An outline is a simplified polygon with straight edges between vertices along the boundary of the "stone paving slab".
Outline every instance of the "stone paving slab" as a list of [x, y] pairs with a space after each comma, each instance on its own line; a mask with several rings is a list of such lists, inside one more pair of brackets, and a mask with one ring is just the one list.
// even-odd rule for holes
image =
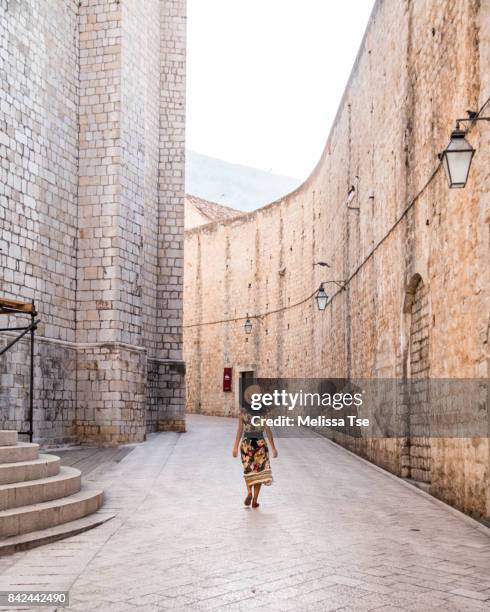
[[83, 446], [58, 449], [54, 448], [47, 451], [60, 457], [62, 465], [71, 467], [75, 467], [80, 470], [84, 479], [90, 475], [90, 479], [98, 477], [114, 463], [118, 463], [134, 449], [134, 445], [123, 445], [117, 448], [105, 448], [83, 447]]
[[190, 415], [187, 434], [156, 433], [104, 472], [91, 472], [97, 483], [106, 490], [106, 511], [117, 511], [116, 518], [93, 530], [41, 548], [0, 559], [0, 589], [69, 589], [72, 611], [241, 610], [355, 610], [488, 610], [490, 606], [490, 540], [487, 533], [421, 493], [349, 454], [321, 437], [278, 439], [279, 458], [271, 463], [276, 483], [264, 490], [260, 509], [243, 508], [244, 487], [239, 459], [230, 457], [236, 423], [230, 419]]

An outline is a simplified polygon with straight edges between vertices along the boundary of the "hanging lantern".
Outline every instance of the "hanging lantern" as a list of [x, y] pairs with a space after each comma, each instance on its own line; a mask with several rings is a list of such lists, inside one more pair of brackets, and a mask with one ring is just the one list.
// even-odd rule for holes
[[315, 296], [315, 299], [317, 303], [318, 308], [320, 311], [324, 311], [327, 305], [328, 301], [328, 296], [325, 291], [323, 283], [322, 282]]
[[449, 144], [445, 150], [440, 155], [448, 181], [450, 188], [464, 188], [466, 184], [472, 159], [475, 151], [469, 142], [466, 140], [464, 130], [457, 129], [452, 132]]
[[247, 319], [244, 325], [244, 328], [245, 332], [247, 335], [251, 333], [252, 329], [252, 323], [250, 319], [248, 317], [248, 313], [247, 315]]

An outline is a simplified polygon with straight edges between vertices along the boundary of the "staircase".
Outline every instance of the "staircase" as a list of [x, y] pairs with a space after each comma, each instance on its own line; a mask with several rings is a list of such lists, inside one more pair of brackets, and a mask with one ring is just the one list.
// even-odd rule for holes
[[104, 522], [115, 515], [97, 512], [103, 503], [103, 490], [82, 485], [80, 471], [71, 467], [60, 466], [60, 458], [53, 455], [39, 454], [39, 444], [18, 442], [16, 431], [0, 430], [0, 555], [32, 547], [79, 533]]

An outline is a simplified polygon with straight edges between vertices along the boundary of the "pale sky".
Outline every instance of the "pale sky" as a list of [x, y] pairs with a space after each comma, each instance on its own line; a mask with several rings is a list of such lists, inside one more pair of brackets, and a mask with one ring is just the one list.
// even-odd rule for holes
[[302, 179], [308, 176], [320, 157], [365, 30], [374, 0], [188, 0], [187, 148], [210, 156]]

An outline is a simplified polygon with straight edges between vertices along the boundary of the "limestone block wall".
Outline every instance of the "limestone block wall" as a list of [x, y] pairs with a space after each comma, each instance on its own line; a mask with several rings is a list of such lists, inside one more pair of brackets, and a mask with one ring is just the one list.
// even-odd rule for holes
[[152, 420], [152, 429], [163, 430], [171, 428], [182, 432], [185, 428], [185, 367], [183, 359], [183, 269], [184, 252], [185, 144], [185, 106], [186, 0], [166, 0], [161, 5], [160, 52], [160, 91], [159, 172], [158, 263], [159, 274], [156, 289], [156, 304], [155, 333], [158, 340], [154, 351], [150, 355], [152, 378], [150, 389], [166, 389], [164, 396], [170, 399], [166, 402], [159, 401], [163, 394], [159, 392], [151, 398], [151, 405], [159, 407], [156, 421]]
[[[78, 1], [62, 2], [13, 1], [1, 0], [0, 8], [0, 294], [17, 299], [34, 300], [42, 305], [42, 321], [38, 334], [46, 339], [38, 344], [36, 418], [43, 415], [38, 434], [55, 440], [73, 438], [76, 401], [76, 353], [74, 347], [76, 320], [76, 267], [78, 163], [78, 103], [79, 67]], [[28, 376], [28, 343], [23, 343], [0, 359], [0, 414], [5, 424], [26, 431]], [[21, 325], [23, 319], [11, 317], [11, 324]], [[7, 317], [1, 317], [1, 327], [7, 326]], [[2, 336], [0, 344], [6, 343], [6, 337]]]
[[[183, 376], [177, 386], [172, 368], [182, 372], [181, 307], [184, 191], [185, 39], [185, 0], [86, 0], [60, 3], [53, 0], [10, 2], [0, 2], [1, 53], [4, 105], [2, 109], [2, 160], [5, 179], [0, 187], [2, 243], [2, 293], [10, 297], [35, 299], [42, 321], [36, 364], [35, 431], [42, 440], [82, 439], [105, 443], [144, 439], [149, 407], [159, 422], [169, 421], [183, 430]], [[5, 402], [0, 413], [5, 424], [21, 428], [26, 415], [25, 348], [21, 346], [0, 365], [3, 376], [0, 393]], [[161, 372], [157, 386], [172, 388], [172, 395], [150, 396], [155, 386], [155, 371]], [[158, 359], [159, 369], [147, 364]]]
[[[413, 205], [408, 206], [438, 167], [437, 155], [446, 145], [456, 117], [464, 116], [466, 109], [478, 109], [490, 96], [490, 3], [462, 0], [439, 3], [415, 0], [411, 2], [380, 0], [376, 5], [321, 160], [307, 181], [292, 194], [255, 212], [186, 232], [184, 349], [187, 366], [187, 410], [228, 416], [237, 413], [236, 393], [222, 392], [223, 367], [232, 367], [235, 386], [241, 371], [253, 371], [259, 376], [305, 377], [408, 378], [417, 374], [417, 359], [424, 358], [424, 368], [418, 374], [435, 378], [488, 378], [489, 273], [489, 131], [485, 123], [478, 124], [468, 138], [477, 150], [466, 189], [450, 191], [441, 169]], [[406, 450], [404, 439], [336, 439], [397, 474], [417, 478], [430, 468], [431, 493], [478, 517], [490, 515], [488, 438], [428, 440], [419, 434], [418, 450]], [[321, 282], [331, 279], [348, 280], [345, 291], [328, 284], [331, 302], [322, 314], [311, 297]], [[423, 318], [412, 308], [417, 281], [423, 282]], [[265, 316], [253, 320], [253, 331], [248, 337], [242, 328], [247, 314]], [[409, 340], [424, 338], [419, 356]], [[403, 419], [406, 405], [394, 406]], [[313, 265], [317, 261], [329, 262], [330, 268]]]

